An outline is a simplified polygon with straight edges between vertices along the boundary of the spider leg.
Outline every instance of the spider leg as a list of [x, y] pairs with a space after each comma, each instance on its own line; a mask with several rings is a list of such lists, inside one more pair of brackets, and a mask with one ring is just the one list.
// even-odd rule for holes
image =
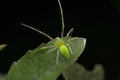
[[67, 46], [71, 54], [72, 56], [73, 54], [72, 50], [69, 44], [67, 44]]
[[72, 38], [67, 40], [68, 42], [79, 38]]
[[49, 53], [55, 50], [56, 49], [57, 49], [55, 46], [54, 48], [47, 51], [46, 53]]
[[[46, 46], [48, 47], [43, 47], [40, 49], [49, 49], [51, 50], [49, 50], [46, 52], [47, 54], [57, 49], [57, 47], [53, 46]], [[56, 66], [58, 63], [59, 51], [60, 50], [57, 50], [56, 61]], [[51, 49], [49, 48], [53, 48]]]
[[52, 46], [41, 47], [40, 49], [45, 49], [50, 48], [54, 48], [55, 46], [54, 45]]
[[57, 50], [56, 61], [56, 66], [58, 64], [59, 54], [59, 49]]
[[[71, 36], [73, 31], [73, 28], [71, 28], [67, 34], [66, 37]], [[70, 34], [71, 34], [71, 35], [70, 36]]]

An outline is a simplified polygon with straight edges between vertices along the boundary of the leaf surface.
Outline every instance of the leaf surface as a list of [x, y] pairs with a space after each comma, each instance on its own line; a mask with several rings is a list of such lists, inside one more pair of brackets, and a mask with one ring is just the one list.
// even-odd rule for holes
[[5, 44], [1, 44], [0, 47], [0, 51], [4, 49], [7, 45]]
[[90, 71], [86, 69], [81, 65], [77, 63], [75, 63], [71, 65], [65, 69], [62, 73], [65, 79], [66, 80], [104, 80], [105, 79], [104, 76], [104, 69], [103, 69], [102, 65], [98, 64], [96, 64], [93, 70], [94, 71]]
[[41, 49], [44, 47], [53, 46], [54, 44], [55, 39], [51, 41], [46, 44], [42, 44], [35, 49], [33, 50], [28, 50], [27, 53], [16, 62], [13, 62], [13, 63], [9, 71], [7, 76], [7, 80], [56, 80], [58, 76], [59, 76], [63, 69], [64, 69], [76, 61], [83, 51], [85, 46], [86, 40], [85, 38], [77, 38], [79, 37], [70, 38], [68, 41], [68, 37], [67, 39], [66, 37], [62, 39], [66, 41], [66, 43], [68, 43], [70, 45], [73, 52], [73, 55], [70, 55], [70, 59], [65, 59], [60, 53], [59, 56], [58, 64], [56, 66], [56, 59], [57, 49], [53, 50], [54, 51], [49, 52], [52, 48]]

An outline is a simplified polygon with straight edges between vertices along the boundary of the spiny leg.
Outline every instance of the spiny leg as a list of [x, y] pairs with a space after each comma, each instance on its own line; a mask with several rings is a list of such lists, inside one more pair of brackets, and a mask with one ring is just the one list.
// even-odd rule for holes
[[57, 50], [56, 61], [56, 66], [58, 64], [59, 54], [59, 49]]
[[64, 35], [64, 22], [63, 11], [60, 1], [61, 0], [58, 0], [58, 2], [61, 14], [62, 24], [62, 28], [61, 37], [65, 36]]
[[[55, 50], [56, 49], [58, 49], [54, 46], [46, 46], [48, 47], [44, 47], [40, 48], [43, 49], [52, 48], [52, 49], [47, 51], [46, 53], [49, 53]], [[59, 51], [60, 50], [57, 50], [56, 61], [56, 66], [58, 63]]]
[[71, 33], [72, 35], [73, 29], [74, 28], [71, 28], [67, 34], [66, 37], [70, 36]]
[[71, 54], [72, 56], [73, 54], [72, 50], [69, 44], [67, 44], [67, 46]]
[[[66, 43], [68, 44], [66, 44], [71, 54], [72, 56], [73, 54], [73, 52], [71, 48], [70, 44]], [[79, 38], [70, 38], [72, 39], [68, 39], [67, 42], [69, 42], [73, 40], [77, 39]]]
[[[50, 49], [50, 50], [49, 50], [45, 53], [50, 53], [50, 52], [55, 50], [56, 48], [54, 45], [52, 46], [47, 46], [39, 48], [41, 49]], [[53, 48], [51, 49], [50, 48]]]
[[[46, 53], [49, 53], [55, 50], [56, 49], [58, 49], [54, 46], [49, 46], [45, 47], [42, 47], [42, 49], [52, 48], [52, 49], [47, 51]], [[60, 50], [57, 50], [56, 61], [56, 66], [58, 63], [59, 51]], [[53, 49], [53, 47], [54, 47], [54, 48]]]
[[45, 49], [52, 48], [56, 47], [54, 45], [52, 46], [41, 47], [40, 49]]
[[57, 50], [56, 46], [55, 48], [49, 50], [45, 53], [49, 53], [55, 50], [56, 48]]
[[[80, 39], [76, 37], [77, 38], [72, 38], [67, 40], [68, 42], [72, 41], [76, 39]], [[85, 45], [86, 43], [86, 39], [84, 38], [80, 38], [85, 40], [83, 41]]]
[[38, 32], [39, 33], [47, 37], [51, 40], [53, 40], [53, 38], [47, 34], [43, 32], [32, 27], [28, 25], [22, 23], [20, 24], [31, 29]]
[[80, 39], [76, 37], [77, 38], [71, 38], [67, 40], [68, 42], [76, 39]]

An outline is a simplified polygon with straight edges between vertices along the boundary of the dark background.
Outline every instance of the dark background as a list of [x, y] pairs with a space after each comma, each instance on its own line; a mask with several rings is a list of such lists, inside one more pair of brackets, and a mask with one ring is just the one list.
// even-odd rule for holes
[[[120, 22], [120, 1], [118, 0], [83, 0], [85, 1], [79, 0], [61, 0], [62, 5], [64, 13], [65, 25], [65, 33], [67, 33], [68, 32], [70, 28], [74, 27], [74, 32], [72, 36], [75, 36], [87, 38], [87, 42], [86, 47], [83, 53], [80, 57], [78, 61], [79, 63], [84, 65], [88, 70], [92, 70], [95, 64], [102, 64], [105, 69], [105, 80], [120, 80], [120, 58], [119, 43], [118, 45], [119, 40], [119, 36], [120, 30], [119, 32]], [[40, 34], [25, 27], [20, 25], [20, 23], [24, 23], [32, 26], [44, 32], [45, 32], [55, 38], [55, 37], [60, 36], [61, 30], [61, 18], [59, 8], [57, 1], [58, 0], [42, 0], [38, 2], [26, 1], [26, 2], [16, 0], [18, 1], [9, 1], [1, 2], [0, 9], [0, 44], [5, 43], [9, 46], [8, 47], [2, 51], [0, 53], [0, 72], [4, 73], [8, 72], [9, 69], [12, 62], [17, 60], [24, 55], [27, 50], [36, 48], [39, 45], [43, 42], [47, 42], [50, 40], [49, 39]]]

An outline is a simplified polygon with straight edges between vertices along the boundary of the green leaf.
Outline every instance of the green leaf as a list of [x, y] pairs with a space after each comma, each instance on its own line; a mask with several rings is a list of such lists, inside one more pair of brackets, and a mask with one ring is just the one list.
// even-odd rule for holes
[[7, 45], [5, 44], [1, 44], [0, 47], [0, 51], [4, 49]]
[[[51, 48], [42, 49], [42, 47], [46, 47], [55, 45], [54, 44], [54, 41], [55, 39], [51, 41], [46, 44], [41, 44], [40, 46], [33, 50], [29, 50], [23, 57], [16, 62], [13, 63], [9, 71], [7, 76], [7, 80], [56, 80], [57, 78], [63, 70], [64, 69], [76, 61], [83, 51], [85, 46], [86, 40], [85, 38], [81, 38], [76, 37], [69, 39], [69, 41], [68, 42], [71, 46], [72, 52], [73, 50], [73, 55], [70, 55], [70, 59], [66, 60], [68, 59], [64, 58], [60, 53], [59, 56], [58, 64], [56, 66], [56, 56], [57, 50], [51, 51], [53, 52], [48, 53], [49, 50], [51, 50]], [[69, 38], [64, 37], [66, 38], [64, 38], [62, 39], [66, 41]]]
[[0, 80], [5, 80], [6, 76], [5, 74], [0, 73]]
[[64, 76], [65, 80], [104, 80], [104, 70], [102, 66], [102, 65], [99, 64], [95, 65], [94, 69], [92, 70], [94, 71], [89, 71], [87, 70], [81, 65], [77, 63], [75, 63], [71, 65], [62, 72], [63, 76]]

